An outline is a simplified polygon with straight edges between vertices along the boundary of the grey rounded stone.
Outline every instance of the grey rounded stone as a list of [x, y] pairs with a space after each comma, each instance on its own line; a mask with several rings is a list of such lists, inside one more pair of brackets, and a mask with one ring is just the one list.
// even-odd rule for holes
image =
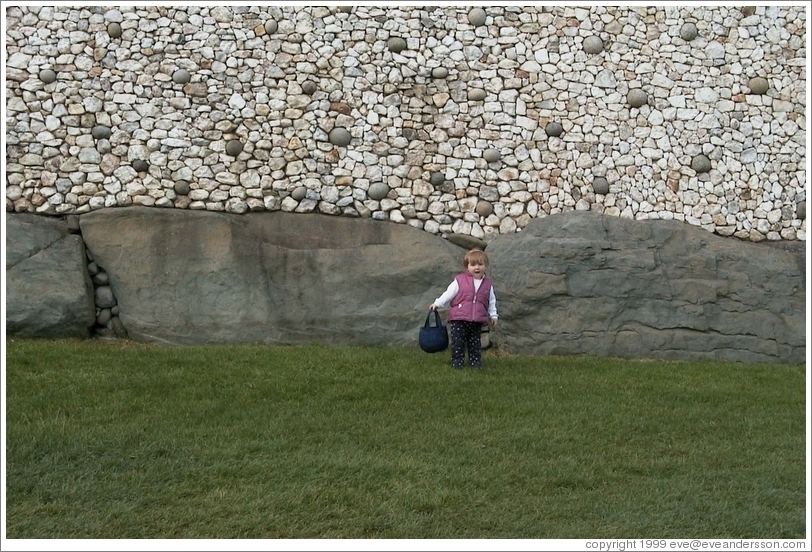
[[593, 181], [593, 189], [596, 194], [606, 195], [609, 191], [609, 185], [608, 180], [604, 177], [596, 177]]
[[188, 195], [191, 189], [189, 183], [185, 181], [177, 181], [173, 186], [175, 193], [182, 196]]
[[108, 35], [112, 38], [120, 38], [122, 34], [122, 30], [121, 25], [117, 22], [112, 22], [108, 24], [107, 29]]
[[805, 220], [806, 216], [806, 204], [805, 200], [799, 202], [796, 206], [796, 217], [800, 220]]
[[95, 288], [94, 293], [94, 301], [96, 306], [101, 309], [111, 308], [117, 304], [115, 297], [110, 286], [100, 286]]
[[299, 201], [303, 200], [306, 196], [307, 192], [307, 188], [304, 186], [299, 186], [291, 192], [291, 196], [294, 200]]
[[339, 6], [339, 11], [343, 12], [344, 13], [351, 13], [353, 10], [353, 6]]
[[753, 77], [748, 82], [748, 88], [750, 88], [751, 93], [758, 95], [764, 94], [769, 90], [769, 84], [766, 78], [760, 77]]
[[92, 128], [91, 133], [94, 138], [99, 139], [106, 139], [110, 137], [112, 133], [111, 129], [109, 127], [102, 125], [97, 125]]
[[187, 70], [183, 69], [179, 69], [173, 73], [172, 78], [175, 83], [181, 84], [185, 84], [190, 82], [191, 76]]
[[603, 43], [601, 39], [597, 36], [593, 36], [585, 37], [583, 44], [584, 51], [589, 54], [595, 54], [600, 53], [603, 49]]
[[278, 24], [275, 20], [271, 19], [267, 21], [266, 21], [264, 25], [265, 30], [266, 34], [273, 34], [277, 32], [278, 28]]
[[563, 127], [560, 123], [554, 122], [549, 122], [545, 127], [545, 131], [547, 136], [556, 137], [560, 136], [563, 132]]
[[368, 193], [369, 198], [375, 200], [380, 200], [386, 197], [389, 193], [390, 189], [388, 185], [381, 182], [377, 182], [372, 184], [369, 188]]
[[305, 94], [311, 95], [317, 91], [318, 87], [314, 81], [308, 80], [302, 83], [302, 89]]
[[101, 309], [96, 319], [96, 324], [100, 326], [105, 326], [112, 320], [112, 315], [111, 310], [106, 308], [107, 309]]
[[132, 161], [132, 168], [138, 172], [147, 172], [149, 168], [149, 165], [147, 161], [139, 159]]
[[691, 22], [686, 22], [681, 28], [679, 32], [680, 38], [687, 42], [689, 42], [698, 36], [698, 30], [695, 24]]
[[691, 168], [698, 173], [705, 173], [711, 170], [711, 161], [705, 154], [700, 154], [692, 158], [691, 164]]
[[480, 88], [473, 88], [468, 91], [468, 99], [472, 101], [479, 101], [484, 100], [487, 94], [485, 90]]
[[387, 42], [387, 46], [389, 50], [393, 52], [398, 53], [406, 49], [407, 45], [406, 40], [400, 37], [391, 37]]
[[432, 69], [431, 74], [433, 78], [443, 79], [447, 77], [449, 73], [448, 69], [443, 67], [437, 67]]
[[474, 8], [468, 12], [468, 19], [469, 23], [475, 27], [483, 26], [486, 23], [487, 15], [484, 9], [480, 8]]
[[647, 104], [648, 99], [647, 95], [643, 90], [639, 89], [633, 89], [629, 91], [627, 97], [627, 101], [631, 107], [639, 108], [640, 107]]
[[493, 207], [491, 203], [487, 201], [480, 200], [477, 204], [475, 210], [477, 214], [483, 217], [487, 217], [491, 215], [494, 211]]
[[55, 81], [57, 76], [54, 70], [48, 69], [44, 69], [39, 72], [39, 76], [40, 80], [47, 84], [51, 83]]
[[501, 160], [501, 153], [497, 149], [493, 148], [488, 148], [490, 149], [485, 150], [483, 154], [483, 158], [489, 163], [495, 162]]
[[329, 136], [328, 134], [330, 143], [340, 147], [347, 146], [351, 141], [352, 137], [349, 131], [343, 128], [338, 127], [330, 131]]
[[234, 139], [227, 142], [225, 150], [227, 154], [236, 157], [243, 151], [243, 145], [241, 141]]
[[95, 285], [100, 286], [109, 285], [109, 277], [107, 273], [103, 271], [100, 271], [93, 275], [91, 279]]
[[437, 186], [441, 186], [445, 181], [445, 175], [441, 172], [433, 172], [430, 176], [429, 180], [432, 185], [436, 187]]

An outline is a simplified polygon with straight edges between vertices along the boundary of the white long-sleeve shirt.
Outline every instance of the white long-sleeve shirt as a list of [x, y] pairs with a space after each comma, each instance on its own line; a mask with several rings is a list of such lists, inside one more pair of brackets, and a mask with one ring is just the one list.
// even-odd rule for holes
[[[446, 308], [459, 291], [459, 286], [455, 278], [442, 295], [434, 301], [435, 307], [439, 309]], [[496, 305], [496, 298], [493, 285], [491, 285], [489, 294], [488, 309], [489, 316], [492, 321], [498, 319], [498, 315]], [[474, 278], [473, 280], [476, 292], [478, 290], [483, 280]]]

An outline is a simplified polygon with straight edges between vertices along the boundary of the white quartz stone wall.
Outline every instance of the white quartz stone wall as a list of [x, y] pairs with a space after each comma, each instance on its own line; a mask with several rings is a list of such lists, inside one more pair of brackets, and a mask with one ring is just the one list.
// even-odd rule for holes
[[368, 217], [411, 225], [437, 234], [463, 234], [486, 240], [499, 233], [517, 232], [533, 218], [570, 210], [591, 210], [632, 219], [677, 219], [722, 235], [751, 240], [806, 240], [806, 6], [565, 7], [305, 7], [227, 6], [6, 7], [6, 210], [56, 215], [129, 205], [233, 212], [276, 210]]

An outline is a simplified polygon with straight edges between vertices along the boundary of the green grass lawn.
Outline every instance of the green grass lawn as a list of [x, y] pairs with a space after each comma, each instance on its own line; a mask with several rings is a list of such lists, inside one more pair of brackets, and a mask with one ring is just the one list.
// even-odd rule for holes
[[141, 538], [473, 538], [574, 539], [601, 538], [804, 538], [806, 518], [805, 366], [799, 365], [747, 365], [734, 363], [635, 361], [581, 357], [525, 357], [485, 352], [485, 370], [452, 370], [447, 353], [429, 355], [416, 348], [219, 346], [163, 347], [126, 342], [10, 340], [6, 352], [6, 515], [8, 539]]

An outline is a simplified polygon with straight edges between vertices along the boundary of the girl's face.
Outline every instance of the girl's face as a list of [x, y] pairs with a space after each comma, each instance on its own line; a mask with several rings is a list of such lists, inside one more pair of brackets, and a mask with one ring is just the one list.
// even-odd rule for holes
[[476, 279], [480, 279], [484, 278], [486, 272], [487, 266], [481, 261], [469, 261], [467, 269], [468, 273], [472, 275]]

